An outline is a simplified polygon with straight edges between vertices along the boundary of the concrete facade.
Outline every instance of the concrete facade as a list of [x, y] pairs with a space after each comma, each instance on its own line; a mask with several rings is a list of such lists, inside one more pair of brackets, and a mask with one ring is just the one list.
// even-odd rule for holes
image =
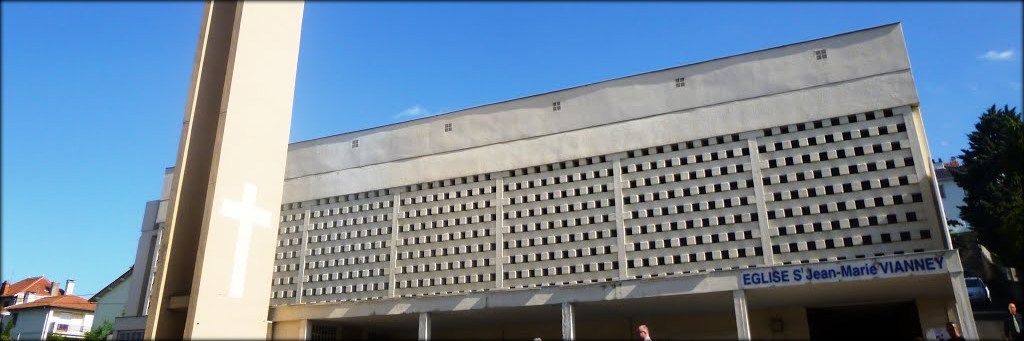
[[[453, 113], [291, 144], [289, 151], [272, 295], [273, 336], [312, 338], [541, 338], [590, 339], [633, 335], [638, 318], [649, 322], [654, 338], [813, 338], [827, 321], [813, 321], [808, 315], [858, 314], [856, 304], [875, 304], [875, 311], [909, 309], [917, 315], [909, 338], [948, 321], [959, 322], [968, 338], [975, 334], [969, 306], [964, 307], [962, 275], [958, 256], [949, 249], [901, 25], [895, 24], [458, 111]], [[903, 283], [919, 290], [894, 290]], [[784, 305], [773, 297], [792, 295]], [[691, 308], [690, 299], [710, 308]]]
[[288, 153], [272, 285], [269, 336], [276, 339], [586, 339], [633, 338], [637, 324], [648, 324], [654, 339], [827, 339], [840, 317], [895, 314], [910, 339], [949, 321], [958, 322], [969, 339], [976, 336], [958, 254], [950, 249], [901, 25], [894, 24], [502, 102], [427, 118], [291, 144]]

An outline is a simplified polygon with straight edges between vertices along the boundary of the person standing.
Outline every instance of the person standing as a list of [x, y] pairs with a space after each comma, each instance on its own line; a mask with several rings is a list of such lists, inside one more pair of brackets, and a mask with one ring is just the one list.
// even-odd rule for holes
[[965, 339], [960, 333], [958, 326], [953, 322], [946, 322], [946, 330], [949, 336], [948, 341], [965, 341]]
[[649, 331], [648, 326], [642, 324], [638, 326], [638, 333], [642, 341], [652, 341]]
[[1004, 334], [1007, 340], [1016, 341], [1021, 341], [1024, 337], [1022, 337], [1022, 331], [1024, 331], [1024, 320], [1018, 312], [1014, 303], [1009, 303], [1008, 307], [1009, 315], [1004, 322]]

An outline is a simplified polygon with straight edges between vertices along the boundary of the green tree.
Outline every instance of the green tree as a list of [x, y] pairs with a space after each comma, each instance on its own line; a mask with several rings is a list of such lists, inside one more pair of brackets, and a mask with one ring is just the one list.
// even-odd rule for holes
[[973, 132], [968, 135], [969, 147], [963, 151], [962, 164], [958, 171], [952, 173], [955, 181], [965, 192], [965, 205], [961, 207], [960, 217], [969, 223], [977, 235], [978, 241], [999, 255], [1004, 264], [1020, 268], [1024, 259], [1024, 122], [1020, 113], [1010, 107], [997, 108], [994, 104], [982, 114]]
[[13, 317], [9, 317], [3, 327], [2, 332], [0, 332], [0, 340], [7, 341], [7, 340], [11, 340], [11, 332], [13, 328], [14, 324], [13, 323]]
[[104, 340], [112, 333], [113, 329], [113, 324], [109, 321], [105, 321], [97, 328], [95, 328], [85, 333], [84, 336], [85, 340], [91, 341], [95, 341]]

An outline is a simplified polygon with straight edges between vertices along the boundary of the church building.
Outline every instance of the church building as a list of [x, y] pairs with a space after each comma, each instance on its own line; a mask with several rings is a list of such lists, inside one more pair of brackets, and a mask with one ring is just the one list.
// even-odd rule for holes
[[[958, 323], [967, 337], [977, 336], [964, 284], [962, 265], [947, 233], [902, 27], [898, 23], [505, 101], [414, 120], [290, 144], [273, 274], [268, 336], [278, 339], [631, 339], [639, 325], [647, 325], [653, 339], [833, 339], [839, 337], [919, 338], [950, 321]], [[164, 209], [150, 203], [135, 266], [138, 274], [151, 274], [151, 256]], [[148, 276], [135, 276], [136, 305], [147, 304]]]

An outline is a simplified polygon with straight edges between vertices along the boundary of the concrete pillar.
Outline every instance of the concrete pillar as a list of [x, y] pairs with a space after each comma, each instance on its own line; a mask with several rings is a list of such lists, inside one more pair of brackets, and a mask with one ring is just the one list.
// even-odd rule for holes
[[746, 297], [743, 290], [733, 290], [733, 299], [737, 330], [737, 340], [751, 340], [751, 335]]
[[301, 228], [302, 239], [300, 245], [301, 246], [300, 250], [299, 274], [298, 274], [295, 286], [296, 290], [296, 304], [303, 304], [304, 286], [305, 280], [306, 258], [309, 240], [309, 231], [313, 229], [313, 226], [311, 220], [312, 211], [308, 208], [303, 214], [304, 219]]
[[766, 197], [762, 177], [758, 147], [755, 139], [751, 137], [748, 141], [748, 147], [751, 165], [751, 175], [753, 179], [754, 189], [756, 198], [755, 202], [756, 204], [762, 251], [763, 263], [767, 265], [775, 264], [767, 215]]
[[417, 339], [423, 341], [430, 340], [431, 328], [431, 324], [430, 317], [429, 313], [420, 313], [418, 321], [418, 330]]
[[575, 331], [574, 310], [574, 306], [570, 303], [562, 303], [561, 308], [561, 317], [562, 335], [562, 339], [566, 341], [570, 341], [575, 340]]
[[504, 265], [505, 261], [504, 252], [504, 243], [503, 236], [504, 232], [503, 223], [504, 217], [503, 206], [505, 205], [504, 194], [504, 185], [502, 176], [495, 174], [495, 197], [496, 203], [495, 207], [496, 213], [496, 218], [494, 222], [495, 234], [495, 275], [495, 287], [498, 289], [504, 289]]
[[391, 224], [390, 253], [389, 285], [388, 292], [388, 297], [397, 297], [397, 280], [396, 275], [398, 271], [398, 239], [401, 200], [401, 196], [399, 193], [395, 193], [393, 197], [393, 204]]
[[972, 340], [979, 339], [974, 317], [966, 287], [964, 276], [962, 272], [955, 272], [950, 274], [950, 277], [956, 303], [956, 311], [962, 335], [965, 339]]
[[625, 237], [626, 233], [626, 228], [624, 224], [624, 199], [622, 185], [621, 154], [614, 156], [612, 169], [613, 171], [613, 181], [615, 197], [615, 216], [617, 232], [617, 238], [616, 238], [618, 253], [618, 279], [623, 280], [627, 279], [628, 273], [628, 261], [625, 250], [627, 242]]

